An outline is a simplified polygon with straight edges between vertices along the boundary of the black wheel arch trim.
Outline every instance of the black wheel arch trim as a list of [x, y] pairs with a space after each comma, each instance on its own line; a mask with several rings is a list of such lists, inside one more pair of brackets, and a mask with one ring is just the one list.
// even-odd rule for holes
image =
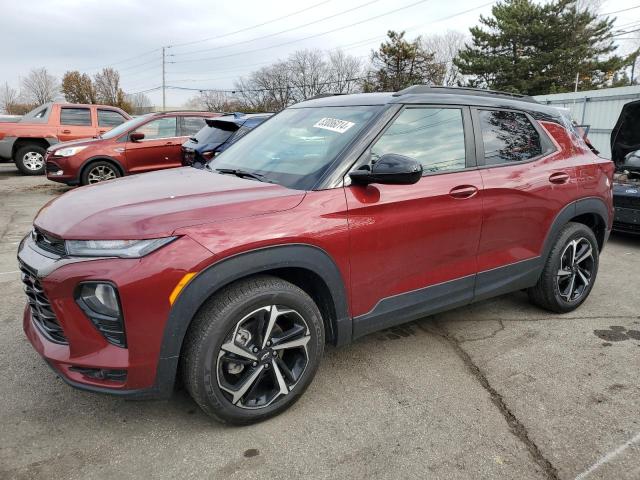
[[562, 228], [575, 217], [586, 214], [594, 214], [599, 216], [604, 223], [605, 227], [605, 236], [604, 241], [606, 242], [609, 233], [610, 217], [609, 211], [605, 203], [601, 198], [595, 197], [586, 197], [573, 202], [565, 206], [556, 216], [551, 226], [548, 231], [542, 248], [541, 255], [543, 259], [547, 258]]
[[226, 258], [214, 263], [200, 272], [184, 287], [171, 309], [164, 330], [157, 370], [155, 390], [162, 392], [164, 397], [170, 395], [174, 384], [184, 337], [193, 318], [206, 300], [226, 285], [249, 276], [285, 268], [296, 268], [309, 270], [321, 278], [328, 288], [333, 300], [336, 316], [331, 322], [332, 334], [335, 345], [342, 345], [350, 342], [352, 335], [352, 324], [349, 312], [345, 283], [339, 269], [329, 254], [319, 247], [307, 244], [287, 244], [266, 247], [248, 251]]

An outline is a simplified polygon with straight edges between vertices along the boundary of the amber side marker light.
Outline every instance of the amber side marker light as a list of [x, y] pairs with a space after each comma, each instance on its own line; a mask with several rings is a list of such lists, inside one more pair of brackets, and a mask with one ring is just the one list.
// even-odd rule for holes
[[181, 280], [177, 283], [169, 297], [170, 306], [174, 303], [180, 293], [186, 285], [196, 274], [196, 272], [189, 272], [183, 276]]

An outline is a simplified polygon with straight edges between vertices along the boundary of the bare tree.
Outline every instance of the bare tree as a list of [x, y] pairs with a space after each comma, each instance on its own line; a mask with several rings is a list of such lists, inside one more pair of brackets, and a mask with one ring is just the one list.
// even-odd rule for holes
[[201, 109], [212, 112], [230, 112], [236, 110], [240, 110], [239, 103], [235, 97], [226, 92], [206, 90], [201, 92], [197, 98], [197, 102], [193, 104], [197, 109]]
[[97, 73], [94, 78], [95, 91], [98, 102], [110, 105], [118, 105], [120, 101], [124, 100], [124, 93], [120, 87], [120, 75], [115, 69], [109, 68], [104, 68], [101, 72]]
[[14, 114], [14, 108], [18, 103], [18, 92], [13, 88], [6, 82], [0, 90], [0, 111], [1, 111], [7, 114]]
[[291, 94], [293, 102], [299, 102], [329, 91], [330, 89], [330, 71], [327, 62], [325, 61], [323, 52], [319, 50], [307, 50], [298, 50], [290, 55], [284, 64], [289, 70], [289, 79], [291, 86]]
[[139, 92], [138, 93], [125, 96], [126, 101], [130, 104], [133, 112], [139, 114], [148, 113], [151, 109], [153, 105], [149, 97], [143, 93]]
[[458, 68], [453, 62], [459, 52], [465, 45], [466, 35], [457, 31], [450, 30], [443, 34], [438, 34], [430, 35], [421, 39], [423, 49], [434, 56], [434, 61], [442, 66], [440, 77], [436, 79], [434, 83], [443, 86], [454, 86], [462, 83], [463, 77]]
[[54, 101], [60, 90], [60, 85], [57, 78], [47, 72], [46, 68], [32, 69], [27, 77], [22, 78], [21, 83], [21, 95], [27, 103], [38, 105], [45, 103]]
[[328, 63], [330, 86], [330, 91], [336, 93], [353, 93], [359, 91], [361, 78], [363, 74], [363, 64], [359, 58], [345, 54], [342, 50], [334, 50], [328, 53]]
[[346, 55], [340, 51], [331, 52], [327, 54], [319, 50], [301, 50], [293, 53], [286, 60], [278, 62], [253, 72], [246, 77], [238, 79], [235, 83], [236, 94], [244, 108], [256, 111], [278, 111], [292, 104], [326, 92], [350, 93], [358, 89], [358, 81], [362, 71], [362, 64], [357, 58]]

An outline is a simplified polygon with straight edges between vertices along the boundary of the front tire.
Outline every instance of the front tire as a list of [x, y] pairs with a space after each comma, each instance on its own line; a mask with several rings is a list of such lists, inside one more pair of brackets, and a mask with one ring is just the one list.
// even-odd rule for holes
[[599, 263], [599, 247], [593, 231], [584, 224], [570, 222], [561, 231], [548, 257], [541, 275], [536, 285], [528, 290], [530, 300], [535, 304], [547, 310], [558, 313], [565, 313], [573, 311], [583, 303], [591, 292], [596, 279]]
[[18, 149], [15, 154], [14, 159], [16, 166], [20, 172], [26, 175], [42, 175], [45, 171], [45, 157], [46, 149], [36, 144], [32, 144], [30, 145], [26, 145]]
[[314, 301], [304, 291], [292, 284], [276, 277], [260, 276], [232, 284], [215, 295], [200, 309], [186, 335], [183, 349], [182, 370], [185, 386], [195, 401], [206, 413], [222, 422], [241, 425], [259, 422], [283, 411], [295, 403], [311, 382], [317, 370], [324, 349], [324, 330], [322, 317]]
[[98, 183], [117, 178], [121, 176], [119, 169], [113, 164], [107, 161], [94, 161], [84, 168], [81, 178], [81, 185], [86, 185]]

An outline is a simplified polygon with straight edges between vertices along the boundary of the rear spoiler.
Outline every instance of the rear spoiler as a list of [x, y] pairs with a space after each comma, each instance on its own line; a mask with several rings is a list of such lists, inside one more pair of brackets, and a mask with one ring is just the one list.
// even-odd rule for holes
[[217, 118], [208, 118], [204, 120], [209, 127], [217, 128], [221, 130], [233, 132], [238, 130], [241, 125], [232, 120], [224, 120]]

